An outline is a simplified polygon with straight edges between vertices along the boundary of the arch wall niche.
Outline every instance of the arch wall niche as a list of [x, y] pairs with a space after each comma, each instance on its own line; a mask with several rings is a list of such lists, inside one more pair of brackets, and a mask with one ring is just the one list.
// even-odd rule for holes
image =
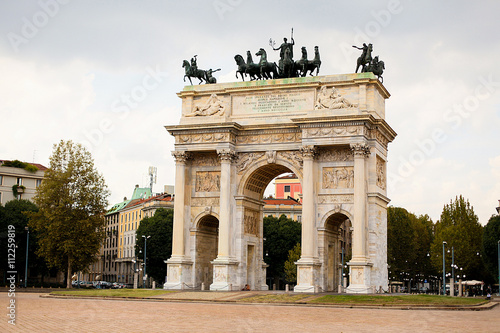
[[[346, 292], [366, 293], [387, 287], [386, 228], [386, 208], [389, 200], [386, 196], [386, 178], [387, 146], [397, 135], [385, 121], [385, 101], [390, 95], [381, 83], [370, 73], [217, 84], [200, 86], [187, 86], [178, 95], [182, 100], [182, 116], [179, 124], [165, 127], [175, 139], [175, 149], [172, 153], [176, 161], [174, 229], [172, 257], [168, 261], [166, 289], [201, 288], [201, 283], [208, 284], [211, 290], [239, 290], [247, 284], [254, 290], [266, 290], [266, 264], [263, 258], [263, 196], [265, 188], [273, 178], [285, 172], [292, 172], [299, 177], [303, 190], [302, 235], [301, 257], [297, 263], [298, 275], [297, 292], [336, 290], [340, 284], [339, 249], [348, 243], [352, 250], [352, 257], [348, 263], [350, 283]], [[217, 255], [213, 260], [207, 259], [208, 253], [213, 253], [215, 239]], [[349, 240], [340, 232], [349, 228]], [[207, 279], [205, 272], [213, 276]], [[209, 228], [216, 223], [218, 228]]]

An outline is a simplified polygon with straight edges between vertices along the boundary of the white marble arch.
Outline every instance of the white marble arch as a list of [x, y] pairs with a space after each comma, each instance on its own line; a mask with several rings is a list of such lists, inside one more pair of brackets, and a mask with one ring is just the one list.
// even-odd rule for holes
[[[274, 177], [286, 172], [293, 172], [300, 180], [303, 191], [301, 257], [297, 262], [298, 285], [293, 289], [299, 293], [332, 289], [333, 274], [331, 269], [337, 262], [339, 238], [325, 223], [332, 214], [343, 213], [352, 224], [352, 257], [350, 261], [351, 283], [346, 292], [366, 293], [387, 285], [386, 242], [386, 208], [388, 202], [386, 180], [387, 146], [397, 135], [385, 121], [385, 101], [390, 95], [381, 82], [371, 73], [353, 73], [315, 77], [189, 86], [177, 94], [182, 100], [182, 115], [178, 125], [164, 126], [175, 139], [175, 149], [172, 153], [176, 161], [173, 242], [171, 258], [167, 260], [168, 269], [166, 289], [178, 289], [187, 283], [199, 289], [199, 282], [203, 280], [198, 261], [203, 246], [198, 240], [208, 234], [208, 244], [215, 244], [215, 235], [199, 225], [209, 215], [218, 221], [217, 246], [211, 245], [209, 252], [217, 250], [217, 259], [210, 261], [213, 269], [211, 290], [236, 290], [248, 283], [255, 290], [265, 290], [266, 265], [263, 259], [262, 199], [266, 186]], [[334, 90], [349, 102], [349, 107], [314, 108], [320, 90]], [[341, 167], [349, 167], [349, 185], [324, 186], [325, 173]], [[224, 109], [224, 114], [192, 113], [204, 105], [213, 103], [215, 99]], [[203, 187], [203, 192], [195, 185], [207, 181], [211, 186]], [[203, 173], [210, 173], [210, 177], [202, 179]]]

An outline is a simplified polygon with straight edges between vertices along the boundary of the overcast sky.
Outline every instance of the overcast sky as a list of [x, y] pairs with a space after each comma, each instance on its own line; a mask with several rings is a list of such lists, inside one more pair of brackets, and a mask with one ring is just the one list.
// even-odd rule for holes
[[429, 214], [434, 221], [438, 220], [444, 204], [461, 194], [471, 202], [483, 225], [494, 212], [500, 198], [500, 74], [499, 1], [265, 1], [233, 0], [199, 1], [136, 1], [46, 0], [32, 1], [2, 0], [0, 4], [0, 96], [1, 132], [0, 159], [15, 159], [47, 165], [53, 144], [62, 139], [83, 143], [89, 147], [98, 169], [104, 176], [111, 190], [110, 205], [131, 196], [135, 184], [148, 186], [147, 174], [149, 165], [158, 167], [158, 182], [154, 187], [154, 192], [162, 192], [163, 186], [174, 184], [173, 139], [162, 126], [179, 124], [181, 101], [176, 95], [184, 87], [182, 61], [198, 54], [198, 68], [222, 68], [215, 75], [219, 82], [236, 81], [234, 55], [267, 48], [270, 60], [278, 61], [279, 53], [270, 51], [269, 38], [279, 42], [293, 30], [296, 45], [296, 59], [300, 46], [306, 46], [311, 56], [315, 45], [319, 45], [322, 61], [320, 75], [353, 73], [359, 52], [350, 46], [373, 43], [373, 53], [385, 62], [384, 85], [392, 95], [386, 102], [386, 121], [399, 134], [389, 146], [388, 189], [391, 205], [403, 207], [417, 214]]

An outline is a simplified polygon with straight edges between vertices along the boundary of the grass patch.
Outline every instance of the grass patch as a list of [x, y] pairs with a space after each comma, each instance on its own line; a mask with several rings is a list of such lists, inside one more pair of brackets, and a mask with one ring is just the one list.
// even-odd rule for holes
[[156, 296], [173, 292], [175, 291], [160, 290], [128, 289], [81, 289], [79, 290], [53, 291], [50, 295], [82, 296], [89, 296], [112, 297], [147, 297]]
[[265, 294], [267, 295], [262, 295], [245, 298], [238, 300], [242, 302], [263, 303], [291, 303], [299, 301], [306, 298], [310, 297], [312, 295], [302, 294], [299, 295], [295, 294]]
[[369, 305], [427, 305], [431, 306], [442, 305], [450, 305], [454, 306], [459, 305], [475, 305], [483, 303], [486, 300], [482, 298], [466, 298], [431, 295], [404, 295], [392, 296], [370, 295], [324, 295], [308, 302], [310, 303], [323, 304], [338, 304]]

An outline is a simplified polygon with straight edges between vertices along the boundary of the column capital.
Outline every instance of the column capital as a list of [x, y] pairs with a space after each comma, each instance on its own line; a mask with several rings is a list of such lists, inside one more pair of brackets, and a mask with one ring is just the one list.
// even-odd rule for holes
[[190, 156], [189, 152], [183, 151], [171, 151], [172, 155], [177, 163], [179, 162], [181, 163], [185, 163], [190, 157]]
[[368, 157], [370, 154], [370, 147], [365, 143], [353, 143], [355, 144], [350, 144], [350, 147], [353, 152], [355, 157]]
[[304, 159], [305, 158], [314, 158], [314, 157], [317, 152], [317, 148], [313, 145], [306, 145], [300, 147], [300, 151], [302, 154]]
[[237, 155], [235, 151], [231, 149], [220, 149], [216, 151], [222, 163], [223, 162], [225, 161], [230, 163], [233, 161], [237, 158]]

